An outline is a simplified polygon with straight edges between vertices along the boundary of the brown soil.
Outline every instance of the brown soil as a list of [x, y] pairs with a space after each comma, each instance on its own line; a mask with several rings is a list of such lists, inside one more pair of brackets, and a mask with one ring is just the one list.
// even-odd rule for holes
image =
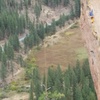
[[36, 62], [42, 72], [44, 72], [46, 68], [46, 67], [53, 66], [51, 65], [55, 66], [59, 64], [61, 65], [61, 67], [63, 70], [66, 69], [67, 65], [69, 65], [69, 64], [74, 66], [76, 62], [77, 58], [76, 51], [76, 49], [80, 48], [84, 48], [82, 39], [81, 38], [81, 33], [79, 27], [78, 29], [74, 28], [76, 29], [70, 29], [66, 32], [65, 33], [61, 33], [60, 36], [59, 41], [50, 46], [48, 45], [47, 47], [43, 48], [41, 48], [41, 50], [35, 53]]
[[12, 96], [10, 98], [6, 98], [2, 100], [28, 100], [29, 96], [28, 93], [19, 93], [21, 94], [16, 94]]

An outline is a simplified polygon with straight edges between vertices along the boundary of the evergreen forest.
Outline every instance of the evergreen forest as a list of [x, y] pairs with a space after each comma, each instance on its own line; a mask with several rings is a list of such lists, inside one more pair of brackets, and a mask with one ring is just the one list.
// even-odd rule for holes
[[88, 60], [85, 60], [81, 66], [78, 60], [75, 66], [73, 69], [70, 65], [67, 67], [69, 68], [64, 71], [61, 70], [61, 66], [59, 65], [55, 68], [52, 67], [54, 66], [49, 67], [48, 70], [47, 74], [45, 73], [41, 78], [40, 72], [39, 74], [39, 69], [36, 67], [33, 71], [30, 84], [30, 96], [29, 100], [97, 100], [92, 79], [90, 71], [89, 66]]
[[[41, 22], [39, 19], [41, 13], [42, 7], [43, 4], [52, 8], [60, 5], [64, 6], [68, 7], [67, 6], [71, 5], [69, 0], [57, 0], [53, 1], [45, 0], [40, 0], [34, 1], [35, 4], [33, 5], [33, 1], [31, 0], [18, 0], [20, 1], [12, 0], [0, 0], [0, 40], [3, 41], [4, 41], [4, 43], [0, 45], [0, 59], [1, 65], [0, 72], [0, 79], [4, 82], [2, 83], [6, 83], [6, 79], [10, 72], [13, 76], [14, 70], [15, 62], [21, 65], [22, 65], [23, 59], [21, 54], [22, 54], [23, 51], [26, 54], [33, 46], [37, 46], [42, 43], [44, 38], [47, 36], [53, 35], [57, 31], [57, 27], [61, 28], [65, 26], [65, 23], [69, 21], [69, 20], [73, 20], [75, 18], [79, 18], [80, 14], [80, 0], [74, 0], [75, 4], [72, 8], [71, 6], [71, 11], [69, 15], [65, 15], [65, 14], [60, 15], [58, 20], [52, 19], [52, 22], [49, 24]], [[33, 11], [35, 15], [35, 17], [34, 21], [31, 21], [28, 15], [29, 8], [33, 8], [32, 7], [34, 8]], [[22, 42], [19, 37], [24, 35], [25, 34], [24, 39]], [[20, 12], [24, 10], [26, 12], [23, 14]], [[24, 43], [23, 44], [22, 46], [20, 42]], [[27, 34], [26, 31], [26, 30], [28, 30]], [[17, 54], [18, 52], [19, 54], [19, 55]]]

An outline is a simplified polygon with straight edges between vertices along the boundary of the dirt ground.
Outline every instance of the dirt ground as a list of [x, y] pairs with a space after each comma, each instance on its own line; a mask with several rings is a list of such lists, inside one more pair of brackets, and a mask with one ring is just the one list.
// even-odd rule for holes
[[[58, 40], [55, 42], [54, 43], [54, 44], [50, 46], [51, 45], [46, 45], [48, 46], [40, 49], [42, 50], [39, 50], [39, 51], [35, 53], [36, 62], [39, 67], [41, 72], [44, 72], [46, 68], [46, 67], [53, 66], [51, 65], [55, 66], [59, 64], [61, 65], [61, 67], [63, 70], [66, 69], [66, 68], [69, 64], [73, 66], [74, 66], [77, 60], [77, 59], [81, 61], [83, 61], [83, 59], [87, 58], [87, 53], [84, 46], [84, 42], [82, 40], [81, 33], [79, 28], [73, 28], [75, 29], [70, 29], [66, 32], [62, 33], [61, 32], [59, 37], [58, 35], [58, 39], [56, 39], [57, 37], [57, 33], [55, 38], [54, 36], [54, 40]], [[49, 42], [51, 42], [50, 40]]]
[[11, 96], [10, 98], [6, 98], [2, 100], [28, 100], [29, 96], [28, 93], [20, 93], [22, 94], [17, 94], [13, 96]]

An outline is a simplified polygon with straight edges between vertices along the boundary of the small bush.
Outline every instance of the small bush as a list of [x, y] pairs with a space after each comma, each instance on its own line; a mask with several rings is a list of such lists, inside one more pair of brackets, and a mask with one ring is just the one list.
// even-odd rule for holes
[[13, 83], [12, 81], [8, 87], [8, 89], [12, 91], [16, 91], [18, 88], [18, 84], [17, 83], [13, 81]]
[[36, 47], [37, 50], [41, 50], [41, 47], [39, 46]]
[[29, 92], [29, 87], [22, 86], [20, 87], [19, 87], [17, 91], [18, 93], [23, 92]]
[[11, 85], [9, 89], [13, 91], [16, 91], [18, 87], [14, 85]]
[[1, 92], [3, 93], [0, 93], [0, 100], [4, 98], [7, 98], [7, 96], [5, 92]]
[[78, 28], [79, 27], [77, 23], [75, 23], [71, 28], [71, 29]]

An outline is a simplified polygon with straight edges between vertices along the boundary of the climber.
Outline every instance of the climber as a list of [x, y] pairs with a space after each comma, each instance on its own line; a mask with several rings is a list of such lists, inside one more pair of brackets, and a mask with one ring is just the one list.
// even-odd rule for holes
[[89, 15], [92, 17], [95, 16], [93, 14], [93, 10], [90, 9]]
[[94, 23], [94, 17], [91, 17], [91, 23]]
[[93, 56], [94, 58], [95, 56], [94, 51], [92, 50], [90, 51]]
[[89, 15], [91, 18], [91, 23], [94, 23], [94, 17], [93, 10], [90, 10]]

